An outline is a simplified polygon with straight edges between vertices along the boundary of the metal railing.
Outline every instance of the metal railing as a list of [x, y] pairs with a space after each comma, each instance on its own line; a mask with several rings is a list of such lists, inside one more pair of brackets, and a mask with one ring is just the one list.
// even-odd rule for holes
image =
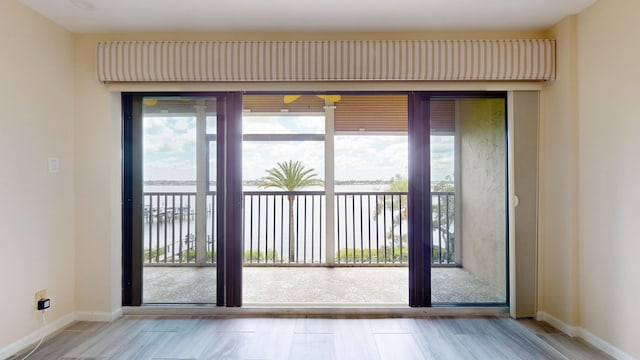
[[349, 192], [336, 192], [336, 263], [341, 264], [406, 264], [408, 260], [407, 243], [407, 203], [406, 192], [383, 192], [371, 193]]
[[455, 192], [431, 192], [432, 202], [432, 225], [433, 237], [431, 262], [435, 265], [457, 265], [457, 254], [455, 246]]
[[[327, 254], [326, 237], [326, 199], [323, 191], [286, 192], [244, 191], [243, 250], [245, 264], [267, 265], [317, 265], [326, 264], [328, 255], [338, 265], [404, 266], [408, 263], [407, 232], [407, 192], [336, 192], [334, 212], [334, 253]], [[198, 262], [196, 255], [196, 194], [183, 192], [177, 193], [152, 192], [144, 194], [144, 264], [149, 265], [185, 265], [214, 266], [216, 259], [216, 219], [215, 194], [206, 195], [206, 260]], [[432, 222], [433, 228], [432, 265], [456, 265], [456, 258], [454, 222], [455, 197], [453, 192], [432, 192]]]
[[[148, 192], [143, 195], [144, 202], [143, 215], [143, 241], [144, 245], [143, 256], [145, 264], [196, 264], [196, 194], [191, 192]], [[215, 243], [216, 223], [215, 195], [206, 195], [207, 220], [206, 249], [207, 254], [205, 263], [210, 264], [215, 263]]]
[[244, 233], [243, 250], [245, 263], [250, 264], [268, 263], [279, 264], [321, 264], [326, 257], [326, 241], [324, 211], [326, 205], [324, 192], [320, 191], [294, 192], [280, 192], [251, 191], [244, 193], [244, 216], [243, 227]]

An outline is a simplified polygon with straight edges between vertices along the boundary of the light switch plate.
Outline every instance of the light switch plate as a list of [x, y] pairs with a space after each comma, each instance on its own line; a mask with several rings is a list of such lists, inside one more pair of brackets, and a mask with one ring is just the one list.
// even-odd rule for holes
[[49, 173], [58, 173], [59, 171], [59, 159], [57, 158], [48, 158], [48, 167]]

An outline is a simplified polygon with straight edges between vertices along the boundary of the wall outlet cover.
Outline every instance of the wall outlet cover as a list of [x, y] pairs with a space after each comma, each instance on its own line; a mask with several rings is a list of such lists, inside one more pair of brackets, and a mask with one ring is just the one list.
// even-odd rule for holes
[[44, 289], [37, 291], [35, 294], [35, 304], [36, 310], [38, 307], [38, 301], [41, 299], [47, 298], [47, 290], [45, 289]]

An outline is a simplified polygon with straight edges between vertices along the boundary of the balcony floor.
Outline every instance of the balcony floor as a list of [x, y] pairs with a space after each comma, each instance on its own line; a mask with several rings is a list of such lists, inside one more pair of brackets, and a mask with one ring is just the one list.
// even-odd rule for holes
[[[408, 268], [402, 267], [243, 267], [243, 305], [292, 306], [390, 306], [406, 305], [408, 301]], [[143, 303], [214, 303], [216, 296], [215, 267], [144, 267]], [[463, 268], [432, 268], [432, 303], [505, 303], [505, 292], [490, 285]]]

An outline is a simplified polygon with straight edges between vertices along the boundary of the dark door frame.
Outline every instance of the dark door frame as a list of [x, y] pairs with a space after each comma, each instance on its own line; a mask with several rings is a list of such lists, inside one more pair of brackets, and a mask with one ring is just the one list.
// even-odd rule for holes
[[409, 157], [408, 168], [408, 182], [409, 186], [407, 199], [408, 203], [408, 227], [409, 307], [431, 307], [431, 223], [430, 146], [430, 104], [428, 96], [421, 93], [413, 93], [409, 95], [408, 130]]

